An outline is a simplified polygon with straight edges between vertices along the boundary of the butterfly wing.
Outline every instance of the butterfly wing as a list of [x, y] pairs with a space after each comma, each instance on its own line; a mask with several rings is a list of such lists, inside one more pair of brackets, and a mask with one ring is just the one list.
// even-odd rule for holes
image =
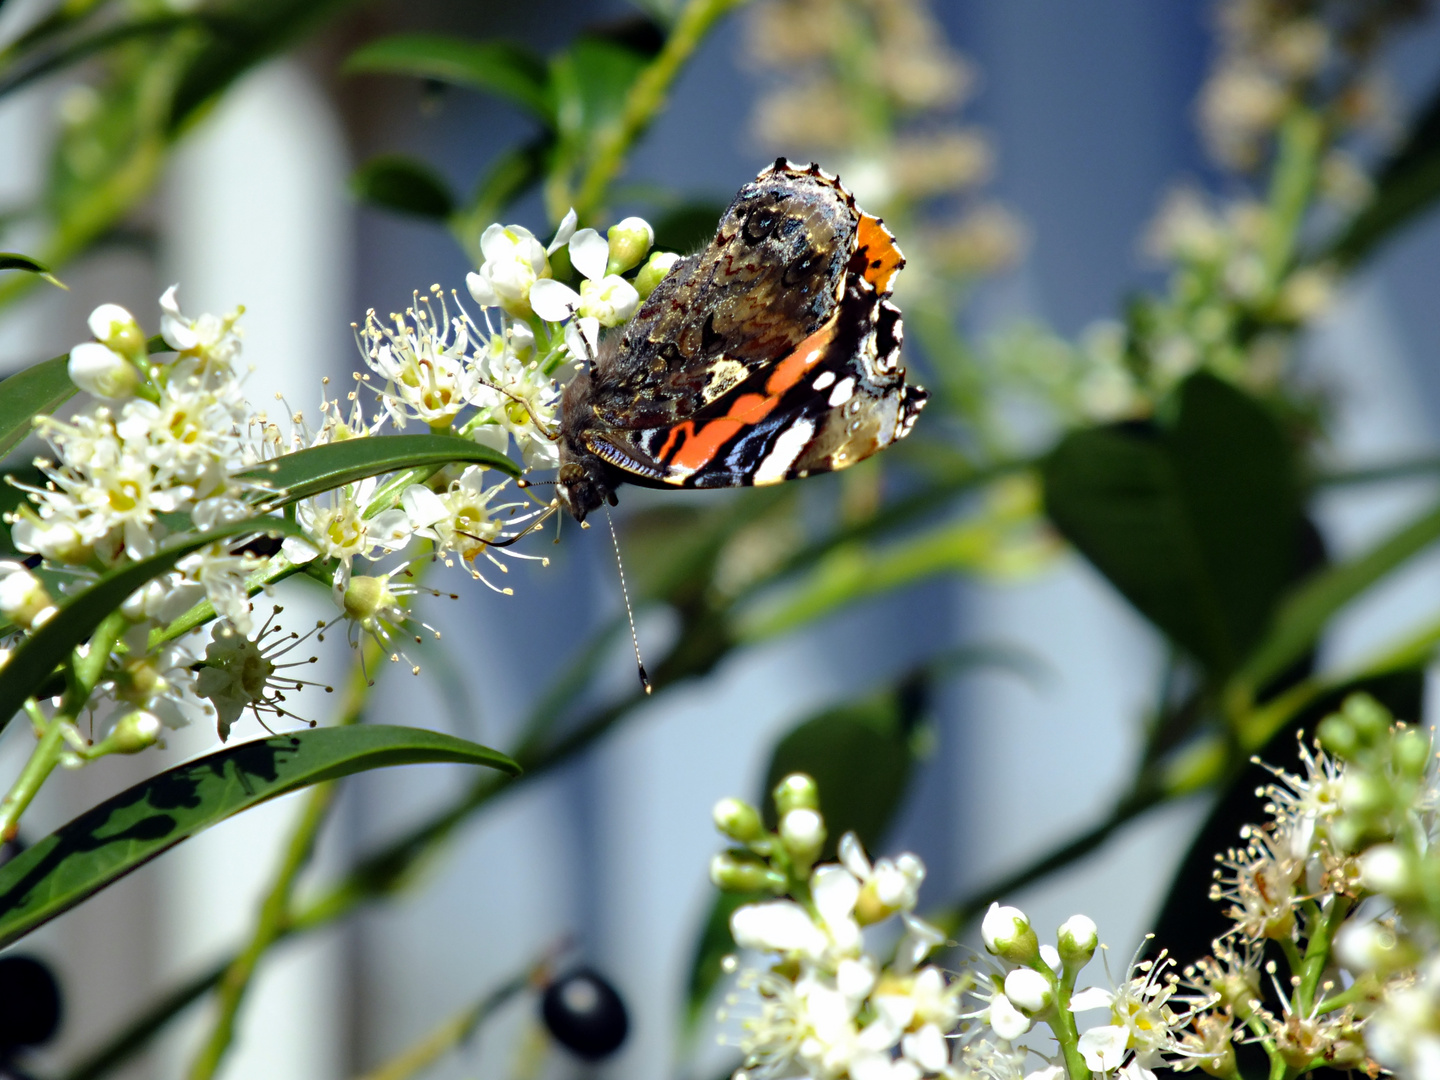
[[777, 362], [759, 370], [729, 392], [677, 424], [605, 433], [603, 445], [591, 444], [598, 454], [630, 474], [628, 480], [647, 486], [714, 487], [770, 484], [846, 467], [874, 453], [909, 433], [927, 397], [922, 388], [907, 384], [899, 359], [903, 333], [899, 311], [863, 278], [852, 278], [830, 319]]

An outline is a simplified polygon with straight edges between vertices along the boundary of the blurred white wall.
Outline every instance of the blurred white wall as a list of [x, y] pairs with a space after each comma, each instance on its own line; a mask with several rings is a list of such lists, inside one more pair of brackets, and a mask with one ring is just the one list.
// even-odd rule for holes
[[[226, 312], [243, 303], [244, 360], [253, 369], [245, 386], [252, 405], [285, 415], [272, 399], [276, 392], [314, 417], [322, 377], [346, 371], [352, 254], [345, 146], [330, 102], [298, 63], [281, 60], [249, 75], [175, 156], [159, 199], [163, 280], [180, 283], [179, 300], [185, 313]], [[160, 862], [160, 969], [173, 980], [205, 967], [246, 939], [303, 792], [239, 816], [181, 846]], [[323, 935], [276, 951], [266, 963], [242, 1012], [235, 1051], [223, 1069], [223, 1076], [272, 1080], [324, 1080], [344, 1076], [342, 959], [337, 939]], [[196, 1010], [167, 1043], [165, 1075], [179, 1075], [211, 1015]], [[286, 596], [285, 626], [302, 631], [328, 612], [324, 599]], [[174, 747], [186, 756], [215, 749], [215, 731], [197, 725], [177, 734]], [[334, 682], [344, 675], [344, 649], [326, 649], [307, 677]], [[335, 700], [307, 690], [289, 703], [299, 715], [325, 720]], [[238, 723], [233, 738], [246, 739], [265, 734], [248, 716]], [[257, 620], [266, 618], [267, 603], [257, 597]]]

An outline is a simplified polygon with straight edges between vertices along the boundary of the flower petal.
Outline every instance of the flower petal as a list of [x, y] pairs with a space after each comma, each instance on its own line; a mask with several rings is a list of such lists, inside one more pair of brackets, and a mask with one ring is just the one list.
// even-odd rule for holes
[[546, 250], [547, 256], [552, 254], [571, 240], [575, 233], [578, 219], [575, 209], [571, 207], [558, 226], [555, 236]]
[[586, 278], [597, 281], [605, 277], [605, 272], [609, 257], [609, 242], [594, 229], [586, 228], [575, 233], [569, 244], [571, 264]]
[[550, 278], [543, 278], [536, 281], [531, 288], [529, 296], [531, 307], [535, 314], [547, 322], [556, 323], [565, 321], [578, 309], [581, 299], [578, 293], [562, 283]]
[[1113, 1004], [1114, 994], [1109, 990], [1098, 987], [1091, 987], [1072, 994], [1070, 1001], [1070, 1011], [1077, 1012], [1100, 1008], [1109, 1008]]

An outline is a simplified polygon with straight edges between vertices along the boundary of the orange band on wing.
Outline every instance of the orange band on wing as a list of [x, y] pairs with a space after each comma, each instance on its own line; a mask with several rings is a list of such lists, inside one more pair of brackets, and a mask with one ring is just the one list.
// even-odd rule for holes
[[866, 214], [861, 214], [858, 229], [857, 251], [864, 253], [866, 264], [863, 275], [882, 295], [890, 293], [896, 276], [905, 263], [904, 256], [899, 250], [892, 235], [879, 219]]
[[796, 385], [823, 356], [834, 335], [834, 319], [804, 341], [775, 367], [765, 384], [766, 394], [750, 393], [741, 395], [732, 402], [725, 416], [711, 420], [697, 431], [693, 419], [673, 428], [658, 455], [658, 459], [683, 475], [666, 478], [673, 483], [682, 483], [686, 477], [708, 464], [728, 441], [745, 428], [760, 422], [777, 406], [783, 394]]

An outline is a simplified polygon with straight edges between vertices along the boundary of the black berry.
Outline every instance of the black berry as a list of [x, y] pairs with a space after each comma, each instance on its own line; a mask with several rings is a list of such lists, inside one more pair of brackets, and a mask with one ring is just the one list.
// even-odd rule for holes
[[623, 1001], [613, 987], [592, 969], [580, 968], [552, 982], [542, 997], [542, 1016], [552, 1036], [573, 1053], [587, 1060], [598, 1060], [609, 1056], [623, 1044], [628, 1032], [628, 1018]]
[[10, 955], [0, 957], [0, 1057], [7, 1056], [18, 1048], [43, 1044], [54, 1036], [60, 1025], [62, 1006], [59, 984], [49, 967], [39, 960], [27, 956]]

